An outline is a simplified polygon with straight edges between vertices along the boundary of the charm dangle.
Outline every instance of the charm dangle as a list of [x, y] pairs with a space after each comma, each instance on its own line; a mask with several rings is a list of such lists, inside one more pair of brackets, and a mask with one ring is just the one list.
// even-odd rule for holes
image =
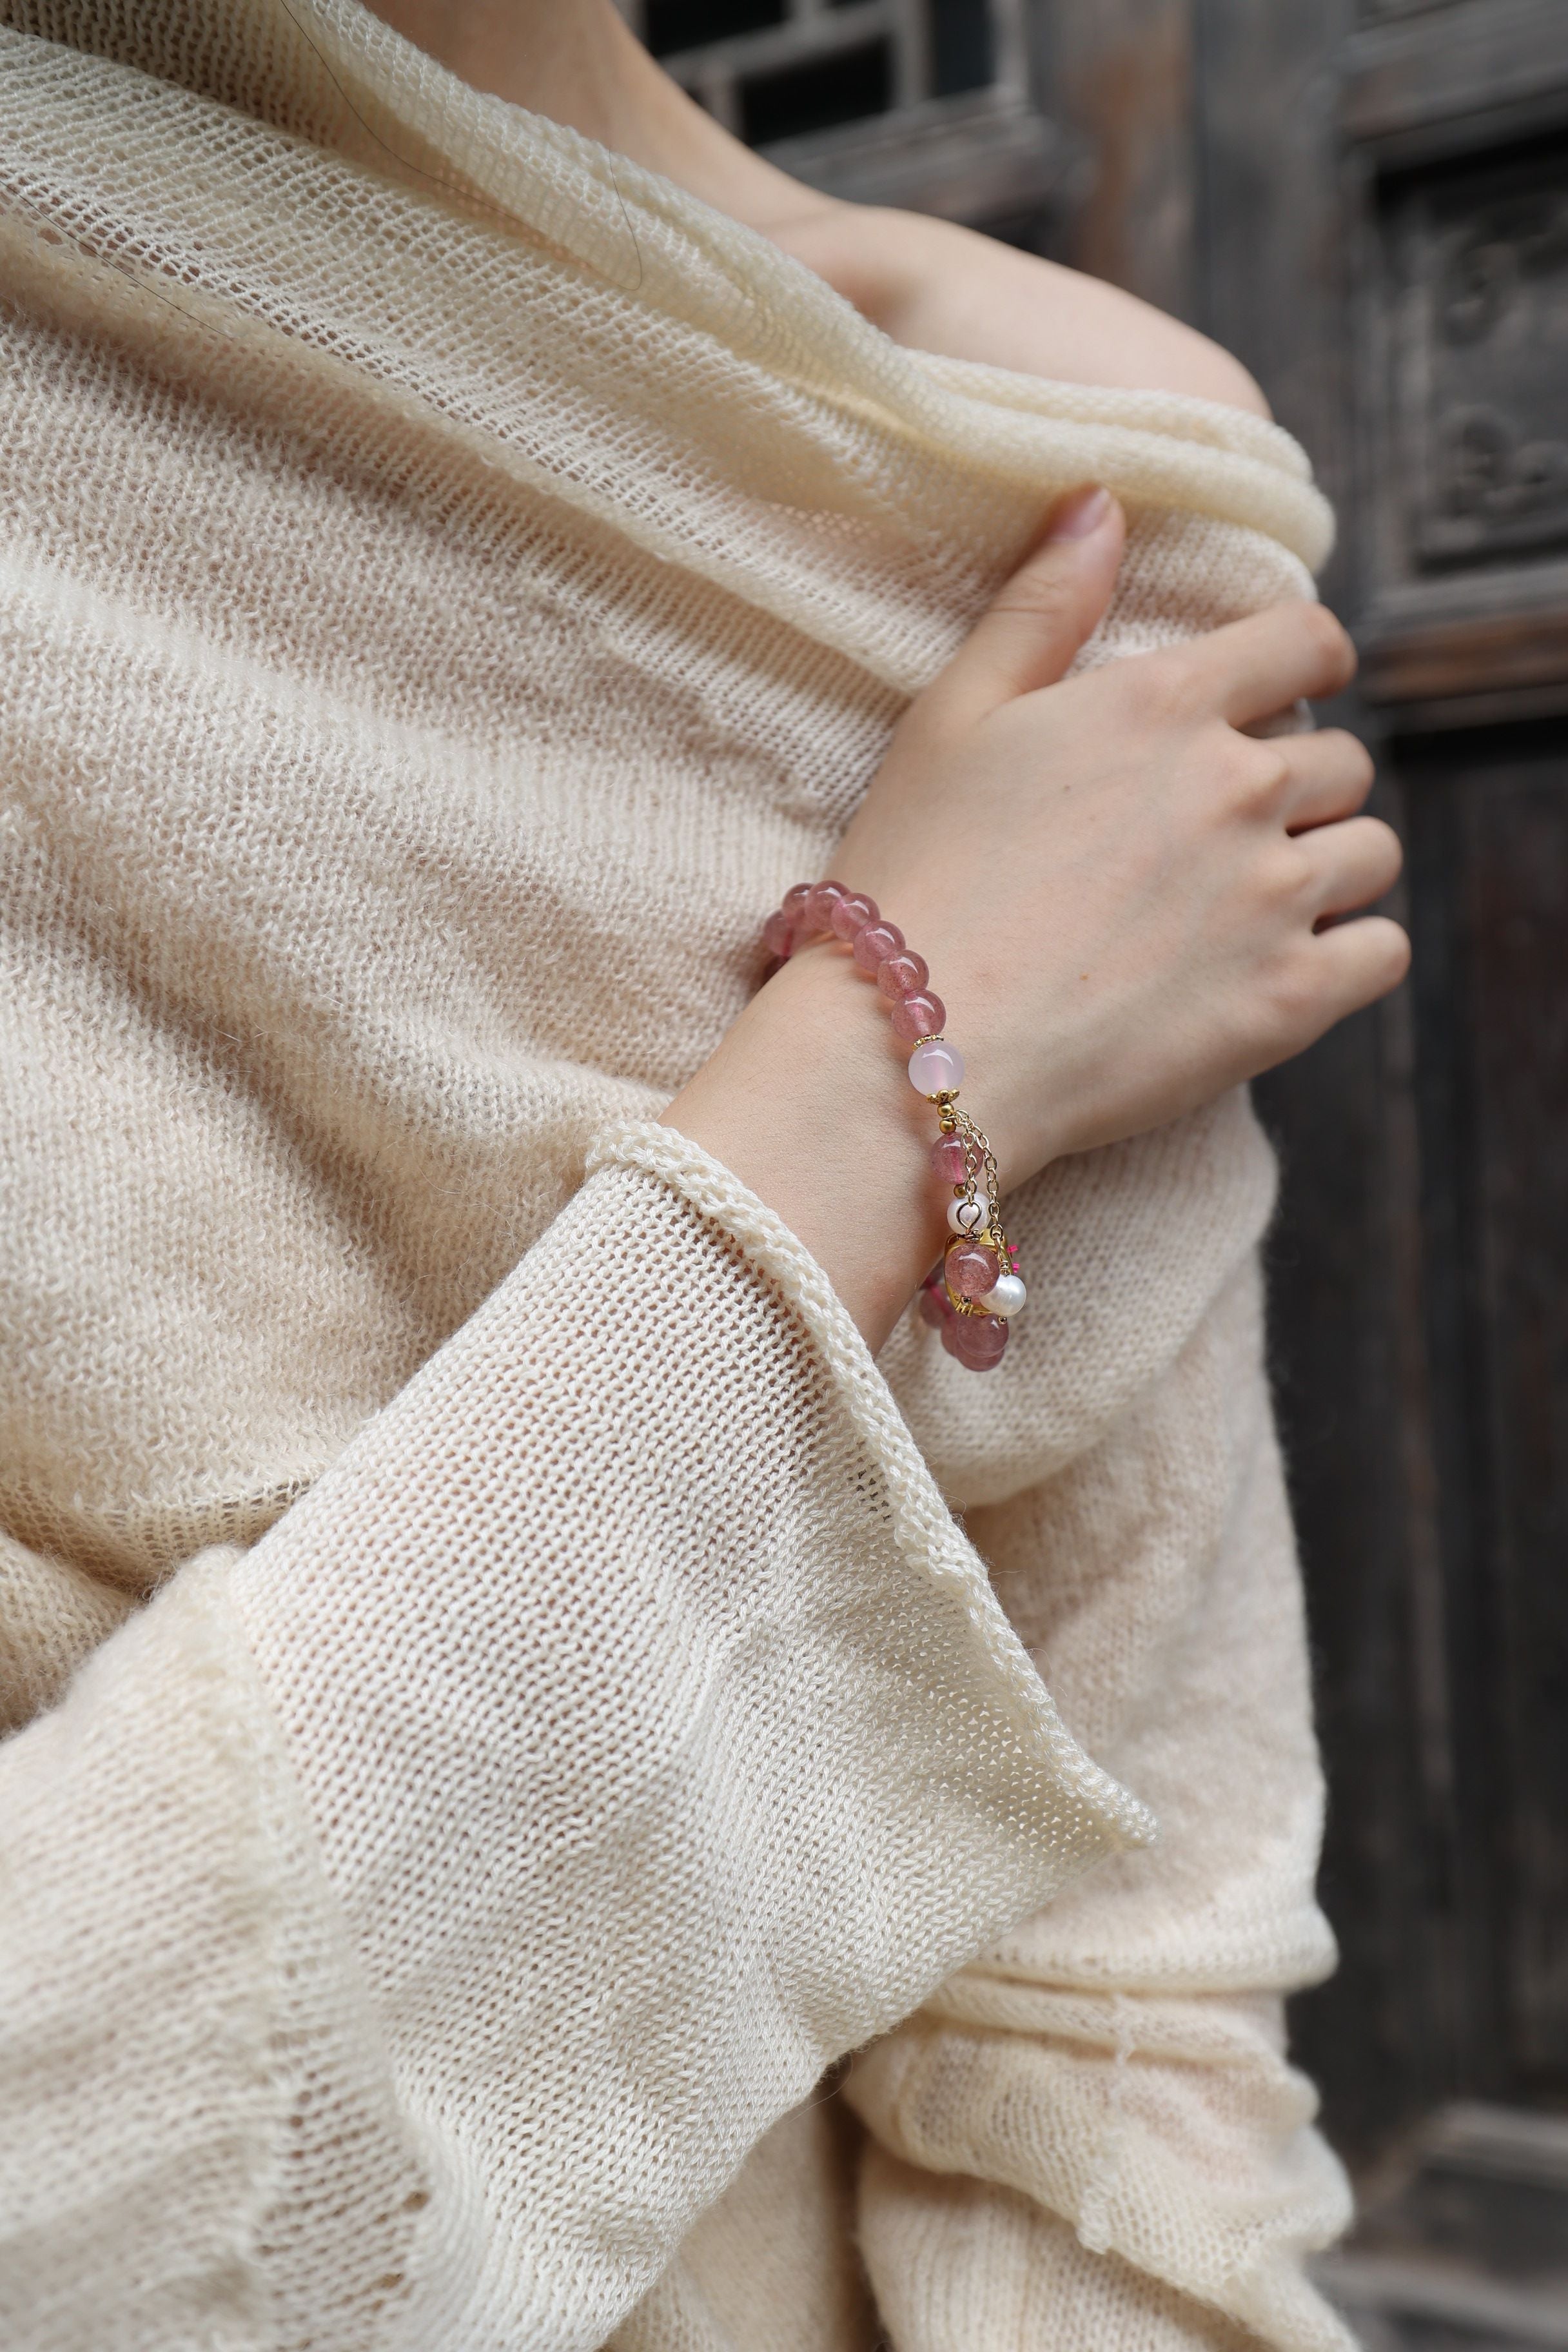
[[949, 1094], [938, 1105], [942, 1133], [931, 1150], [933, 1171], [952, 1183], [953, 1194], [947, 1218], [955, 1237], [948, 1245], [942, 1264], [927, 1279], [928, 1319], [934, 1319], [950, 1351], [970, 1369], [988, 1370], [999, 1362], [1008, 1342], [1010, 1320], [1026, 1304], [1025, 1286], [1016, 1272], [1016, 1248], [1007, 1241], [1001, 1217], [996, 1161], [986, 1137]]

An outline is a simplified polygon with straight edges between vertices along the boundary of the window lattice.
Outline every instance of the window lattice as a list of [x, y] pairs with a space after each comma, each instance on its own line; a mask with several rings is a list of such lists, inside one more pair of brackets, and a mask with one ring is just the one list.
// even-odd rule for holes
[[1024, 77], [1021, 0], [850, 0], [836, 6], [824, 0], [628, 0], [627, 15], [653, 53], [726, 127], [756, 144], [803, 135], [938, 99], [1005, 84], [1022, 91]]
[[973, 221], [1026, 217], [1047, 200], [1060, 167], [1055, 133], [1028, 103], [1026, 16], [1033, 0], [617, 0], [631, 24], [668, 72], [724, 126], [808, 182], [852, 198], [906, 205]]

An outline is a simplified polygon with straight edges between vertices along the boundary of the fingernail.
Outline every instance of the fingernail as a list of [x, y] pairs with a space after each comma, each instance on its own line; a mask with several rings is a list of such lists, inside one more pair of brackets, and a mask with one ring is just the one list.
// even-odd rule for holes
[[1102, 487], [1089, 487], [1071, 493], [1061, 501], [1053, 514], [1047, 536], [1049, 541], [1087, 539], [1098, 530], [1108, 515], [1110, 505], [1110, 493]]

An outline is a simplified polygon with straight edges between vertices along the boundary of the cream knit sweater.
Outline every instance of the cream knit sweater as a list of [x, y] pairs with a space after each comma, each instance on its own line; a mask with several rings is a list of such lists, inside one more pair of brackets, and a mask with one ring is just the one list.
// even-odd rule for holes
[[[1123, 587], [1089, 657], [1110, 658], [1308, 590], [1326, 525], [1298, 451], [1271, 427], [1195, 402], [1081, 391], [923, 360], [891, 346], [803, 269], [667, 184], [450, 79], [345, 0], [0, 0], [0, 908], [5, 975], [0, 1605], [0, 2336], [10, 2352], [849, 2352], [875, 2333], [859, 2263], [898, 2352], [1143, 2352], [1345, 2344], [1299, 2266], [1342, 2222], [1343, 2187], [1281, 2050], [1280, 1995], [1331, 1962], [1311, 1886], [1319, 1811], [1297, 1579], [1261, 1365], [1255, 1243], [1270, 1208], [1271, 1162], [1243, 1099], [1044, 1175], [1010, 1209], [1037, 1302], [999, 1375], [961, 1373], [911, 1319], [874, 1365], [816, 1265], [727, 1171], [649, 1118], [718, 1040], [754, 982], [757, 925], [784, 883], [825, 867], [901, 704], [942, 663], [1058, 489], [1107, 479], [1134, 517]], [[842, 2095], [812, 2088], [856, 2050]]]

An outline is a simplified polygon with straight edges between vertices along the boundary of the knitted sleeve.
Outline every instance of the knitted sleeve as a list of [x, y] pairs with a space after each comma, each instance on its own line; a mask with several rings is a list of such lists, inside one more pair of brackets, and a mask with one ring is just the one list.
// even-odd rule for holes
[[1045, 2341], [1062, 2352], [1224, 2352], [1259, 2340], [1286, 2352], [1344, 2352], [1351, 2339], [1304, 2277], [1300, 2258], [1344, 2227], [1348, 2202], [1339, 2167], [1311, 2128], [1314, 2094], [1285, 2061], [1282, 1995], [1325, 1974], [1333, 1950], [1311, 1895], [1321, 1816], [1299, 1589], [1262, 1367], [1258, 1272], [1248, 1258], [1162, 1377], [1109, 1432], [1049, 1480], [968, 1520], [1009, 1611], [1080, 1738], [1155, 1806], [1162, 1830], [1155, 1848], [1120, 1858], [975, 1959], [856, 2065], [847, 2095], [872, 2135], [859, 2179], [859, 2240], [897, 2352], [973, 2352]]
[[1067, 1736], [843, 1310], [782, 1226], [713, 1163], [663, 1129], [630, 1129], [503, 1285], [250, 1552], [209, 1550], [93, 1654], [62, 1704], [0, 1750], [0, 2332], [11, 2347], [370, 2345], [585, 2347], [601, 2342], [764, 2129], [805, 2095], [826, 2062], [906, 2015], [964, 1957], [1145, 1822]]

